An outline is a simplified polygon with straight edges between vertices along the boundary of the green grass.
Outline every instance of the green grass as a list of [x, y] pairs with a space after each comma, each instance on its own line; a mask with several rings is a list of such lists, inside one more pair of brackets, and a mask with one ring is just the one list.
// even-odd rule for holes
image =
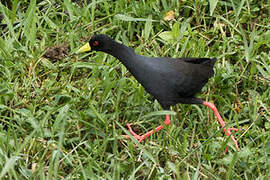
[[[270, 1], [247, 1], [243, 0], [225, 1], [173, 1], [159, 0], [141, 1], [111, 0], [79, 1], [30, 0], [32, 2], [13, 0], [15, 1], [1, 1], [0, 8], [0, 179], [185, 179], [270, 179], [270, 28]], [[215, 103], [228, 126], [243, 129], [235, 134], [242, 150], [237, 153], [229, 137], [224, 136], [211, 110], [203, 106], [191, 105], [178, 105], [172, 108], [172, 124], [136, 148], [134, 140], [126, 141], [120, 136], [126, 133], [126, 122], [133, 123], [133, 127], [139, 132], [145, 132], [162, 123], [165, 113], [157, 102], [152, 99], [119, 61], [110, 56], [100, 52], [77, 56], [72, 54], [95, 33], [105, 33], [131, 47], [135, 48], [137, 53], [152, 56], [185, 57], [217, 57], [218, 61], [215, 66], [215, 75], [203, 89], [199, 97]], [[47, 48], [63, 44], [70, 48], [69, 54], [57, 60], [43, 57]], [[175, 11], [175, 19], [168, 21], [163, 20], [166, 13], [171, 10]], [[229, 151], [225, 155], [224, 148], [228, 143]]]

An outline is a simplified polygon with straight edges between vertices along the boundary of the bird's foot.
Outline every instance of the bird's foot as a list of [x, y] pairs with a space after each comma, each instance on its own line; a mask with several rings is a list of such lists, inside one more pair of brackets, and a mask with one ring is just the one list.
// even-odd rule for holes
[[129, 131], [134, 138], [138, 140], [139, 140], [143, 137], [135, 133], [131, 127], [132, 126], [128, 123], [127, 122], [127, 126], [129, 130]]
[[[154, 129], [156, 130], [152, 130], [148, 132], [143, 135], [141, 135], [141, 136], [135, 133], [132, 129], [129, 123], [127, 123], [127, 128], [128, 126], [129, 131], [134, 138], [138, 140], [139, 143], [143, 141], [143, 140], [147, 138], [155, 132], [161, 131], [160, 130], [164, 127], [161, 125], [156, 128]], [[168, 115], [167, 114], [164, 122], [165, 125], [169, 125], [170, 123], [170, 116]], [[121, 135], [125, 138], [128, 139], [131, 138], [127, 135]]]
[[[236, 128], [224, 128], [224, 132], [226, 135], [227, 136], [231, 136], [231, 138], [236, 147], [237, 151], [241, 150], [240, 149], [238, 145], [238, 143], [236, 139], [234, 137], [231, 132], [234, 131], [238, 131], [238, 129]], [[227, 146], [225, 149], [225, 154], [227, 151]]]
[[[146, 136], [144, 135], [141, 136], [135, 133], [131, 127], [132, 126], [128, 123], [127, 122], [127, 126], [129, 130], [129, 131], [134, 138], [138, 140], [138, 142], [140, 142], [144, 139], [145, 139]], [[130, 136], [128, 135], [122, 135], [122, 137], [124, 137], [126, 139], [130, 139]]]
[[150, 135], [154, 133], [154, 131], [152, 130], [148, 132], [143, 135], [139, 135], [134, 132], [129, 123], [127, 123], [127, 128], [128, 126], [129, 131], [134, 138], [137, 139], [139, 143], [143, 141], [144, 139], [149, 137]]
[[[223, 120], [218, 111], [215, 105], [212, 103], [204, 101], [203, 104], [204, 105], [210, 108], [211, 108], [215, 115], [218, 121], [222, 128], [226, 126], [226, 124]], [[240, 149], [236, 140], [232, 134], [231, 132], [234, 131], [238, 131], [238, 129], [234, 128], [224, 128], [224, 132], [226, 136], [231, 136], [232, 139], [234, 144], [235, 144], [237, 150], [239, 151]], [[227, 151], [227, 146], [225, 149], [225, 154]]]

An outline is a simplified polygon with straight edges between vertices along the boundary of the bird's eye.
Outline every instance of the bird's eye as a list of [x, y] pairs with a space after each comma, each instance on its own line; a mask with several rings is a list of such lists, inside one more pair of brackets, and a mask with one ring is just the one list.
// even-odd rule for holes
[[93, 44], [93, 46], [98, 46], [99, 44], [99, 42], [98, 41], [94, 41]]

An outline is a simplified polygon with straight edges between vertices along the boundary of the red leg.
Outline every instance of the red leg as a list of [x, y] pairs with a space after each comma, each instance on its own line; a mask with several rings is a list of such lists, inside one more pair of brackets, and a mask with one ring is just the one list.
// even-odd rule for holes
[[[135, 133], [132, 129], [130, 125], [131, 124], [127, 124], [129, 131], [134, 137], [135, 139], [139, 140], [139, 142], [143, 141], [144, 139], [149, 137], [149, 136], [155, 132], [161, 131], [160, 130], [164, 127], [161, 125], [156, 128], [154, 129], [156, 130], [152, 130], [148, 132], [143, 135], [141, 135], [141, 136]], [[165, 125], [169, 125], [170, 123], [170, 115], [166, 115], [166, 117], [164, 123]], [[126, 137], [125, 135], [124, 137]]]
[[[207, 102], [204, 101], [203, 104], [204, 105], [212, 109], [215, 115], [219, 122], [219, 123], [222, 127], [222, 129], [225, 125], [225, 123], [219, 113], [216, 107], [213, 103]], [[231, 136], [232, 140], [233, 141], [235, 145], [237, 150], [240, 150], [238, 146], [238, 144], [236, 140], [232, 134], [231, 135], [231, 131], [238, 131], [238, 129], [234, 128], [224, 128], [224, 133], [225, 131], [226, 136]], [[227, 152], [227, 148], [226, 146], [225, 152]]]

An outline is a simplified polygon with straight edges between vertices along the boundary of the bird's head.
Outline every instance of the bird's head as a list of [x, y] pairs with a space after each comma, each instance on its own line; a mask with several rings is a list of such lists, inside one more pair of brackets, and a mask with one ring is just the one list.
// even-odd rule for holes
[[103, 34], [97, 34], [92, 36], [88, 43], [87, 43], [78, 50], [77, 53], [80, 53], [94, 51], [100, 51], [107, 52], [110, 48], [111, 50], [111, 46], [110, 42], [112, 42], [112, 39], [109, 37]]

